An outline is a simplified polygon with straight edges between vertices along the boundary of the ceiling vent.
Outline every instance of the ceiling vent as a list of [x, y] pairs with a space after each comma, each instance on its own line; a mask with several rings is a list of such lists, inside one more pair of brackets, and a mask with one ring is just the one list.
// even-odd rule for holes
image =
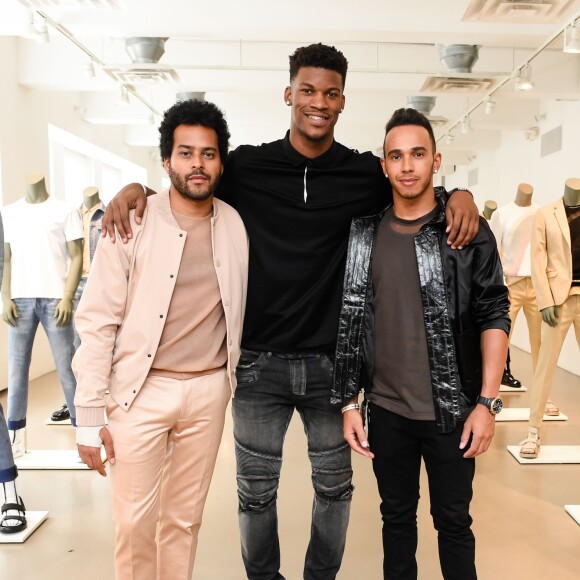
[[133, 63], [138, 64], [146, 64], [157, 63], [161, 58], [165, 51], [165, 42], [168, 38], [154, 37], [130, 37], [125, 40], [125, 48]]
[[180, 92], [176, 93], [176, 101], [181, 102], [189, 100], [205, 101], [205, 92], [196, 92], [190, 91], [188, 92]]
[[462, 21], [476, 21], [500, 23], [523, 23], [528, 24], [559, 23], [580, 4], [577, 0], [472, 0], [463, 16]]
[[18, 0], [20, 4], [31, 10], [63, 9], [80, 10], [124, 10], [126, 7], [123, 0]]
[[479, 46], [475, 45], [454, 44], [452, 45], [438, 45], [439, 52], [441, 61], [451, 73], [471, 73], [473, 66], [477, 62], [479, 54]]
[[426, 116], [429, 116], [434, 107], [436, 103], [436, 97], [428, 96], [407, 96], [407, 103], [408, 107], [412, 108], [422, 113]]
[[421, 88], [421, 92], [432, 93], [485, 93], [491, 90], [498, 82], [498, 78], [475, 78], [471, 76], [458, 76], [428, 76]]
[[140, 67], [130, 68], [105, 68], [104, 70], [110, 74], [122, 84], [136, 85], [143, 84], [160, 84], [175, 83], [180, 80], [176, 71], [168, 66], [156, 65], [153, 68], [142, 65]]
[[438, 127], [447, 123], [448, 119], [444, 117], [431, 115], [431, 112], [435, 106], [436, 102], [436, 97], [428, 96], [407, 96], [407, 106], [416, 110], [425, 115], [433, 127]]

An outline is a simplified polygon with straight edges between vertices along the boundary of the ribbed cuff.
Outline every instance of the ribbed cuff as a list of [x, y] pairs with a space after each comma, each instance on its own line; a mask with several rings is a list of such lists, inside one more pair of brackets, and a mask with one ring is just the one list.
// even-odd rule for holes
[[76, 422], [77, 426], [97, 426], [102, 427], [105, 423], [105, 406], [93, 407], [81, 407], [75, 405], [76, 415]]

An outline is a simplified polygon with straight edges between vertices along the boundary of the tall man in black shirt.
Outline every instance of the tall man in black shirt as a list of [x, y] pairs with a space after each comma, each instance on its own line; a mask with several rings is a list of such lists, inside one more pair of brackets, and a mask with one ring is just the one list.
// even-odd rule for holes
[[[238, 209], [250, 238], [250, 257], [247, 304], [241, 356], [237, 372], [238, 386], [233, 403], [242, 554], [248, 578], [258, 580], [280, 580], [280, 552], [278, 540], [276, 504], [284, 437], [295, 408], [299, 412], [305, 428], [315, 490], [310, 544], [305, 559], [304, 578], [308, 580], [334, 580], [340, 567], [345, 543], [352, 491], [350, 451], [342, 436], [340, 409], [329, 402], [350, 218], [379, 211], [393, 198], [378, 159], [370, 153], [360, 154], [334, 141], [334, 127], [345, 105], [344, 86], [348, 63], [341, 52], [332, 47], [318, 44], [298, 49], [290, 58], [290, 84], [283, 97], [291, 112], [291, 126], [284, 139], [258, 146], [240, 146], [229, 155], [217, 195]], [[129, 207], [136, 207], [138, 216], [146, 203], [141, 184], [128, 186], [112, 201], [103, 226], [111, 233], [114, 218], [123, 241], [129, 234], [127, 215]], [[477, 230], [477, 210], [469, 193], [457, 193], [450, 204], [453, 214], [453, 239], [457, 246], [469, 241]]]

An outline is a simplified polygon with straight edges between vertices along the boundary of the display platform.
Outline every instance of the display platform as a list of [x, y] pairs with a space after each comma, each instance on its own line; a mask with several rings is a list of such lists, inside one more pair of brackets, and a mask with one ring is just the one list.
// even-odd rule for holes
[[[22, 457], [15, 458], [15, 464], [19, 470], [88, 470], [88, 468], [80, 459], [77, 450], [31, 450], [26, 452]], [[106, 454], [102, 448], [102, 458], [105, 462]]]
[[501, 384], [500, 387], [499, 392], [502, 393], [513, 393], [517, 394], [520, 393], [527, 392], [528, 389], [524, 386], [522, 384], [522, 387], [518, 388], [514, 388]]
[[27, 527], [20, 532], [10, 534], [0, 533], [0, 544], [17, 544], [25, 542], [28, 537], [45, 521], [48, 515], [49, 511], [26, 511]]
[[564, 507], [566, 511], [576, 522], [576, 523], [580, 525], [580, 505], [565, 505]]
[[508, 445], [507, 449], [512, 456], [521, 464], [573, 464], [580, 463], [580, 445], [566, 445], [542, 446], [538, 457], [534, 459], [525, 459], [519, 456], [520, 445]]
[[54, 421], [50, 418], [49, 418], [45, 420], [44, 424], [47, 425], [72, 426], [72, 424], [70, 418], [65, 420], [59, 421]]
[[[514, 408], [504, 407], [500, 413], [496, 417], [496, 422], [529, 421], [530, 412], [530, 408]], [[561, 412], [558, 416], [550, 416], [545, 414], [543, 417], [543, 421], [568, 421], [568, 416]]]

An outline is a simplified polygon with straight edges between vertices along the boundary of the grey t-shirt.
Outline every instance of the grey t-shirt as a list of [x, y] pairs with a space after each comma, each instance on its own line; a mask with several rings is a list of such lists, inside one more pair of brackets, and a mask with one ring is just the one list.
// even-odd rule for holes
[[372, 386], [367, 392], [367, 398], [375, 404], [401, 416], [415, 420], [435, 420], [435, 416], [418, 269], [413, 238], [422, 225], [430, 221], [438, 208], [419, 219], [410, 221], [398, 219], [391, 208], [386, 213], [379, 226], [372, 266], [372, 278], [374, 293], [375, 325], [375, 371]]

